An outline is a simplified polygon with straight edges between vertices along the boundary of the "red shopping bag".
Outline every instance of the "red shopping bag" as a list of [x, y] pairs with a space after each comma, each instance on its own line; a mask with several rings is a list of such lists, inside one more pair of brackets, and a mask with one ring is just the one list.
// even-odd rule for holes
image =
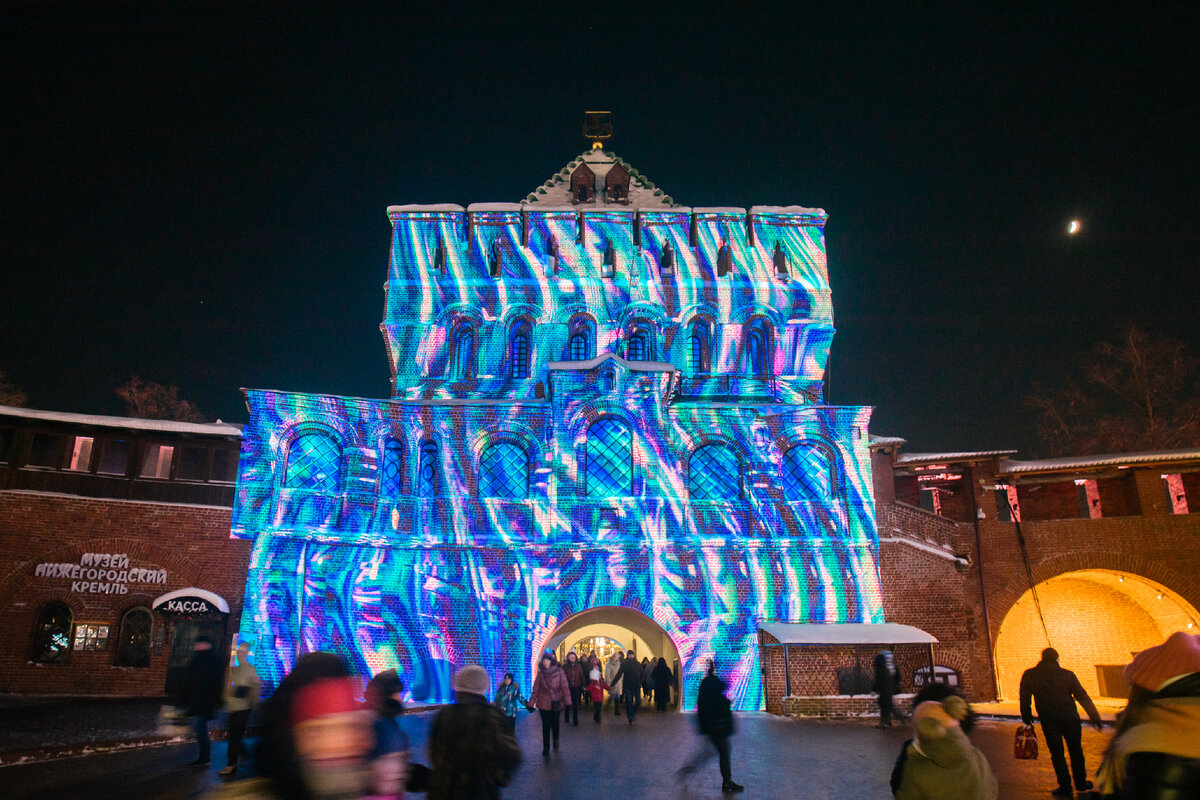
[[1034, 729], [1032, 725], [1025, 725], [1018, 728], [1016, 731], [1014, 743], [1014, 755], [1016, 759], [1025, 760], [1038, 759], [1038, 745]]

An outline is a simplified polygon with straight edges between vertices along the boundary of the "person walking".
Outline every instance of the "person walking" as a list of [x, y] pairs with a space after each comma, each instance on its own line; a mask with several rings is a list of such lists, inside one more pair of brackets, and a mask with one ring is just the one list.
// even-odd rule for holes
[[652, 672], [652, 678], [656, 708], [658, 712], [666, 711], [671, 699], [671, 686], [674, 679], [674, 675], [665, 658], [659, 658]]
[[522, 761], [522, 752], [514, 737], [509, 734], [501, 712], [485, 699], [490, 687], [489, 675], [481, 666], [471, 665], [462, 668], [454, 677], [455, 703], [438, 711], [431, 725], [428, 744], [430, 764], [426, 797], [430, 800], [495, 800], [500, 797], [500, 791], [514, 776]]
[[641, 702], [642, 670], [641, 663], [637, 660], [635, 651], [631, 649], [627, 653], [618, 675], [618, 681], [624, 688], [623, 696], [626, 707], [626, 712], [629, 724], [633, 725], [637, 710]]
[[1200, 637], [1180, 631], [1174, 633], [1164, 642], [1139, 653], [1123, 673], [1131, 686], [1129, 703], [1120, 716], [1115, 733], [1098, 772], [1098, 789], [1101, 796], [1129, 800], [1197, 800], [1200, 796]]
[[409, 738], [397, 719], [404, 710], [400, 695], [404, 687], [395, 669], [390, 669], [376, 675], [368, 682], [365, 692], [366, 703], [373, 714], [374, 745], [368, 757], [371, 770], [376, 798], [403, 798], [408, 770]]
[[880, 712], [880, 721], [877, 727], [882, 728], [891, 727], [893, 714], [902, 717], [893, 707], [893, 695], [898, 692], [900, 676], [891, 651], [885, 649], [876, 655], [873, 663], [874, 675], [873, 687], [877, 693]]
[[623, 657], [623, 653], [619, 650], [610, 656], [605, 665], [605, 681], [610, 687], [609, 692], [613, 700], [614, 710], [614, 715], [619, 715], [619, 706], [621, 691], [621, 684], [618, 675], [622, 665]]
[[[1033, 700], [1055, 771], [1059, 786], [1051, 793], [1058, 797], [1073, 797], [1072, 776], [1074, 776], [1074, 790], [1082, 792], [1092, 789], [1093, 784], [1087, 777], [1085, 758], [1081, 745], [1082, 731], [1076, 701], [1084, 708], [1097, 730], [1102, 730], [1102, 722], [1097, 709], [1074, 673], [1059, 666], [1059, 653], [1051, 646], [1042, 651], [1041, 661], [1035, 666], [1025, 671], [1020, 681], [1020, 710], [1022, 722], [1029, 728], [1033, 722], [1030, 701]], [[1071, 762], [1069, 771], [1064, 756], [1064, 740]]]
[[[708, 738], [719, 758], [719, 765], [722, 778], [722, 792], [727, 793], [738, 793], [744, 791], [744, 787], [734, 782], [731, 776], [730, 736], [734, 733], [734, 720], [730, 701], [725, 694], [726, 684], [717, 676], [715, 660], [709, 659], [706, 677], [700, 683], [697, 698], [697, 718], [700, 734]], [[676, 780], [682, 780], [693, 772], [712, 755], [712, 751], [704, 746], [676, 772]]]
[[225, 692], [224, 702], [227, 713], [227, 765], [218, 773], [225, 778], [236, 775], [239, 757], [243, 754], [243, 737], [249, 717], [259, 700], [261, 692], [261, 680], [249, 659], [249, 642], [241, 642], [237, 649], [235, 662], [231, 668]]
[[529, 702], [521, 696], [519, 684], [515, 682], [513, 673], [509, 672], [504, 677], [497, 689], [495, 696], [494, 703], [503, 715], [507, 730], [510, 735], [515, 735], [515, 723], [518, 711], [521, 706], [531, 710]]
[[648, 702], [652, 698], [653, 688], [653, 668], [657, 662], [652, 660], [648, 657], [644, 657], [641, 663], [642, 671], [642, 689], [643, 699]]
[[590, 697], [593, 709], [593, 718], [595, 723], [600, 724], [603, 704], [604, 692], [609, 689], [609, 685], [604, 681], [603, 672], [599, 658], [593, 655], [590, 661], [587, 689], [587, 693]]
[[202, 635], [193, 641], [193, 654], [186, 668], [185, 686], [186, 713], [192, 717], [198, 744], [198, 757], [188, 765], [208, 767], [211, 760], [211, 747], [207, 725], [220, 708], [224, 689], [224, 665], [215, 650], [212, 639]]
[[998, 793], [997, 782], [984, 755], [970, 743], [960, 723], [969, 716], [969, 706], [963, 698], [952, 694], [943, 701], [932, 700], [920, 703], [914, 710], [912, 717], [916, 738], [905, 746], [900, 774], [893, 790], [897, 800], [996, 800]]
[[549, 756], [552, 739], [553, 749], [557, 751], [559, 747], [560, 717], [562, 710], [570, 701], [570, 691], [564, 674], [552, 652], [546, 652], [543, 656], [540, 667], [534, 681], [529, 700], [538, 710], [542, 720], [543, 756]]
[[564, 709], [564, 722], [571, 722], [573, 714], [573, 725], [578, 727], [578, 712], [583, 688], [584, 678], [583, 669], [575, 652], [571, 651], [567, 656], [563, 671], [567, 681], [570, 695], [570, 702]]

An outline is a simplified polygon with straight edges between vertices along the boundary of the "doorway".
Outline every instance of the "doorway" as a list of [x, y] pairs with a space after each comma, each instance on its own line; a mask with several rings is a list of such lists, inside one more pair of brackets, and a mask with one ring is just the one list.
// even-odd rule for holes
[[165, 689], [166, 693], [172, 695], [182, 695], [186, 689], [187, 666], [192, 656], [194, 639], [204, 635], [214, 642], [214, 646], [220, 653], [223, 641], [223, 618], [197, 617], [189, 619], [175, 619], [172, 629]]

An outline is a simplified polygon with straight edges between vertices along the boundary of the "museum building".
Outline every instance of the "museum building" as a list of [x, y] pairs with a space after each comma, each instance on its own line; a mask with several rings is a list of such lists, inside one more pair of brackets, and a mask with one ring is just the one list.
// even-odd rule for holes
[[191, 656], [193, 638], [204, 633], [226, 647], [236, 629], [249, 554], [249, 543], [229, 537], [241, 428], [226, 423], [199, 424], [0, 407], [0, 544], [7, 559], [0, 571], [0, 692], [54, 694], [154, 696], [181, 689], [181, 671]]
[[538, 653], [619, 645], [674, 664], [683, 677], [683, 706], [690, 707], [707, 658], [716, 655], [737, 709], [763, 707], [760, 624], [883, 623], [868, 433], [869, 408], [831, 406], [823, 400], [824, 371], [834, 331], [824, 240], [825, 211], [806, 207], [684, 208], [618, 156], [597, 146], [573, 160], [520, 203], [390, 206], [392, 241], [381, 330], [391, 369], [391, 397], [371, 399], [259, 389], [245, 390], [250, 414], [244, 433], [232, 532], [252, 544], [240, 633], [256, 643], [258, 667], [272, 685], [307, 651], [334, 650], [362, 676], [395, 667], [416, 700], [449, 700], [452, 672], [477, 662], [496, 677], [510, 670], [528, 687]]

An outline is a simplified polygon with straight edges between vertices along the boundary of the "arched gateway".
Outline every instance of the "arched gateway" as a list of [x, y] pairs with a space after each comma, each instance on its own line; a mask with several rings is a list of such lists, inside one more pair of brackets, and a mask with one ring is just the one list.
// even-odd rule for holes
[[[579, 199], [554, 180], [524, 204], [391, 207], [393, 234], [383, 325], [394, 390], [387, 400], [247, 390], [250, 417], [244, 435], [232, 534], [254, 540], [240, 635], [256, 642], [257, 663], [269, 684], [277, 682], [301, 653], [319, 649], [339, 651], [361, 675], [396, 667], [416, 700], [447, 700], [452, 672], [469, 662], [481, 664], [496, 678], [510, 670], [528, 687], [535, 655], [563, 628], [602, 607], [645, 616], [676, 648], [688, 707], [708, 656], [717, 655], [737, 708], [761, 708], [759, 622], [882, 622], [867, 430], [869, 408], [829, 406], [822, 400], [824, 371], [834, 330], [823, 238], [824, 211], [797, 207], [682, 209], [633, 171], [617, 206], [602, 187], [616, 158], [598, 149], [580, 157], [597, 181], [595, 194]], [[638, 641], [657, 653], [652, 634]]]

